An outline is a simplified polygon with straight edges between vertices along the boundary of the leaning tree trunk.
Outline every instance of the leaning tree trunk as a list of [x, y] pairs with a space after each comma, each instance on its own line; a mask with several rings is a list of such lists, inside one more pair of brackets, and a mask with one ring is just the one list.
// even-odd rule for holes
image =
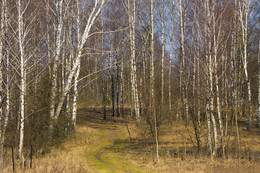
[[79, 66], [83, 51], [83, 48], [89, 36], [90, 30], [92, 27], [95, 20], [99, 14], [104, 5], [105, 1], [104, 0], [100, 0], [100, 1], [95, 0], [95, 3], [93, 8], [88, 19], [84, 28], [84, 32], [83, 33], [80, 37], [80, 39], [81, 37], [79, 46], [77, 49], [76, 57], [68, 76], [67, 79], [66, 86], [65, 84], [64, 90], [60, 96], [58, 101], [57, 108], [55, 112], [55, 119], [57, 119], [59, 117], [62, 107], [64, 100], [71, 87], [72, 83], [72, 80], [75, 75], [76, 71]]

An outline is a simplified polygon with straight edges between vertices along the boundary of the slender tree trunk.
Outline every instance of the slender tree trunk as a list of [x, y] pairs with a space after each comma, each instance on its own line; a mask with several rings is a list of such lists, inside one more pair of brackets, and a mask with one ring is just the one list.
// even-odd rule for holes
[[[200, 28], [199, 21], [197, 17], [197, 12], [199, 9], [198, 5], [196, 2], [195, 15], [196, 13], [195, 20], [195, 27], [196, 27], [198, 32], [194, 32], [197, 33], [196, 39], [196, 43], [195, 47], [196, 49], [195, 53], [196, 57], [194, 57], [194, 59], [196, 58], [197, 63], [197, 67], [196, 67], [194, 63], [194, 68], [197, 68], [197, 71], [195, 69], [194, 73], [197, 72], [197, 99], [197, 106], [198, 130], [198, 147], [199, 153], [202, 145], [201, 142], [201, 125], [200, 108], [200, 103], [201, 99], [200, 92], [201, 87], [200, 82], [200, 46], [199, 46], [201, 42], [201, 37], [200, 32], [199, 34]], [[196, 79], [196, 76], [195, 77]], [[195, 84], [196, 86], [196, 83]]]
[[198, 106], [197, 110], [198, 126], [198, 131], [199, 147], [198, 145], [200, 151], [201, 145], [202, 147], [201, 140], [201, 124], [200, 109], [200, 96], [201, 98], [200, 93], [200, 69], [199, 71], [200, 67], [200, 63], [199, 56], [197, 56], [197, 88], [198, 86], [197, 93], [197, 102]]
[[[171, 80], [172, 68], [173, 54], [172, 56], [173, 52], [173, 44], [174, 28], [174, 13], [172, 13], [171, 20], [171, 31], [170, 46], [170, 55], [169, 70], [169, 92], [168, 90], [169, 94], [169, 110], [170, 114], [172, 110], [172, 99], [171, 84]], [[172, 0], [172, 10], [174, 10], [174, 0]]]
[[243, 64], [245, 76], [246, 83], [247, 83], [248, 101], [249, 115], [248, 126], [248, 130], [251, 130], [252, 122], [252, 116], [251, 99], [251, 89], [250, 78], [249, 80], [247, 65], [248, 67], [247, 60], [248, 62], [247, 53], [247, 41], [248, 33], [247, 35], [248, 25], [248, 15], [249, 9], [248, 2], [249, 4], [248, 0], [243, 0], [242, 3], [242, 7], [240, 1], [239, 3], [239, 11], [240, 19], [242, 34], [243, 52], [243, 57], [242, 55], [243, 60]]
[[185, 57], [184, 37], [185, 33], [185, 22], [183, 18], [184, 14], [183, 13], [183, 1], [181, 0], [179, 0], [179, 6], [180, 30], [180, 37], [181, 55], [181, 59], [180, 64], [181, 62], [180, 69], [180, 85], [182, 98], [183, 104], [182, 103], [183, 109], [183, 114], [185, 119], [186, 117], [186, 121], [187, 123], [189, 119], [188, 114], [188, 107], [187, 90], [187, 82], [185, 78], [184, 71], [186, 58]]
[[[222, 120], [220, 106], [219, 85], [218, 78], [219, 80], [218, 73], [218, 66], [217, 55], [219, 39], [218, 39], [220, 35], [220, 30], [217, 38], [216, 31], [216, 21], [214, 12], [212, 13], [213, 29], [213, 48], [214, 66], [214, 72], [213, 72], [215, 77], [215, 81], [216, 95], [216, 103], [217, 113], [219, 121], [220, 135], [222, 151], [224, 147], [223, 142], [223, 131]], [[217, 150], [217, 142], [215, 141], [216, 148], [214, 149]], [[216, 155], [216, 150], [215, 153]]]
[[120, 75], [121, 79], [120, 83], [121, 97], [121, 109], [120, 111], [122, 116], [124, 117], [124, 75], [123, 77], [124, 71], [124, 60], [122, 56], [121, 62], [121, 66], [120, 70], [121, 68]]
[[[102, 86], [103, 102], [103, 119], [106, 120], [106, 97], [105, 82], [105, 71], [103, 71], [102, 78]], [[104, 43], [104, 34], [102, 34], [101, 39], [101, 49], [102, 63], [102, 67], [105, 68], [105, 59], [103, 51], [104, 47], [103, 45]], [[101, 13], [101, 21], [102, 33], [103, 31], [104, 25], [103, 10], [102, 8]]]
[[[65, 76], [65, 81], [63, 89], [63, 93], [64, 92], [64, 88], [67, 82], [67, 77], [71, 69], [72, 58], [74, 57], [73, 46], [74, 42], [73, 41], [74, 37], [73, 30], [73, 20], [72, 19], [68, 21], [71, 21], [69, 25], [71, 25], [67, 28], [69, 29], [68, 32], [68, 37], [67, 42], [69, 54], [67, 58], [65, 59], [67, 60], [66, 64], [67, 70]], [[66, 104], [66, 108], [69, 115], [70, 113], [70, 92], [68, 92], [66, 98], [67, 96]]]
[[[206, 109], [207, 125], [207, 137], [208, 151], [211, 157], [212, 157], [212, 151], [211, 136], [211, 124], [210, 119], [210, 115], [209, 111], [210, 113], [209, 106], [209, 96], [207, 96], [206, 105]], [[207, 83], [210, 83], [208, 81], [207, 79]], [[206, 84], [208, 85], [210, 84]]]
[[20, 127], [19, 149], [19, 159], [20, 157], [22, 163], [23, 159], [23, 151], [24, 133], [24, 129], [25, 111], [25, 102], [26, 76], [25, 64], [24, 49], [24, 44], [23, 19], [23, 11], [21, 3], [21, 0], [18, 0], [18, 40], [19, 44], [20, 60], [20, 75], [21, 79], [20, 88]]
[[7, 77], [6, 92], [6, 101], [6, 105], [5, 116], [4, 116], [2, 106], [0, 109], [0, 158], [0, 169], [3, 171], [4, 150], [5, 134], [6, 129], [9, 118], [10, 106], [9, 108], [10, 100], [10, 92], [9, 88], [10, 84], [10, 63], [9, 58], [10, 52], [9, 54], [9, 49], [8, 22], [7, 14], [8, 12], [7, 4], [6, 0], [2, 0], [1, 19], [1, 23], [0, 30], [1, 28], [0, 39], [0, 103], [4, 104], [3, 103], [3, 94], [2, 96], [3, 90], [3, 67], [4, 49], [3, 51], [4, 46], [3, 43], [5, 42], [6, 62], [7, 70], [6, 79]]
[[154, 131], [155, 135], [156, 151], [156, 156], [158, 161], [159, 159], [159, 146], [158, 137], [157, 122], [157, 118], [155, 110], [155, 106], [154, 91], [154, 0], [152, 0], [150, 1], [151, 5], [151, 9], [150, 7], [151, 13], [151, 18], [150, 16], [151, 24], [151, 43], [150, 48], [151, 52], [150, 69], [150, 87], [151, 91], [150, 102], [150, 109], [151, 115], [155, 116], [154, 117]]
[[120, 83], [119, 68], [119, 60], [118, 62], [119, 58], [117, 54], [116, 56], [116, 60], [117, 64], [116, 63], [117, 67], [117, 117], [121, 116], [120, 115], [119, 98], [120, 88]]
[[113, 62], [114, 64], [113, 59], [111, 53], [109, 53], [110, 64], [111, 74], [111, 92], [112, 96], [111, 94], [112, 102], [112, 115], [114, 118], [115, 114], [115, 97], [114, 82], [114, 66]]
[[260, 40], [259, 38], [259, 42], [258, 45], [259, 43], [258, 48], [258, 120], [257, 127], [260, 128]]
[[161, 110], [163, 110], [164, 102], [164, 57], [165, 59], [164, 54], [165, 47], [164, 44], [164, 0], [162, 0], [161, 3], [161, 18], [162, 32], [161, 39], [162, 45], [161, 66]]
[[[72, 124], [74, 130], [76, 126], [77, 105], [78, 88], [78, 79], [80, 71], [80, 62], [79, 62], [76, 72], [75, 76], [74, 77], [74, 91], [73, 100], [72, 117]], [[79, 2], [78, 0], [76, 1], [77, 5], [77, 17], [76, 21], [77, 29], [77, 45], [78, 43], [77, 47], [81, 46], [80, 45], [80, 11]]]
[[[10, 77], [11, 79], [10, 62], [10, 54], [9, 37], [9, 32], [8, 15], [8, 5], [7, 0], [4, 0], [4, 10], [5, 28], [5, 40], [6, 58], [7, 72], [7, 76], [6, 83], [7, 81], [6, 90], [6, 110], [4, 123], [3, 128], [3, 134], [5, 134], [5, 130], [9, 119], [10, 109], [10, 88], [11, 82]], [[3, 136], [4, 138], [4, 135]]]
[[136, 120], [139, 125], [140, 121], [140, 117], [139, 102], [137, 86], [136, 71], [136, 66], [135, 47], [135, 0], [132, 1], [130, 0], [128, 2], [128, 7], [130, 12], [129, 17], [130, 30], [131, 56], [130, 62], [131, 74], [131, 86], [132, 100], [132, 104], [134, 108], [135, 112]]
[[[211, 14], [215, 12], [214, 11], [215, 4], [212, 4], [214, 5], [210, 7], [210, 5], [209, 0], [207, 0], [206, 5], [207, 3], [207, 20], [209, 28], [208, 26], [207, 29], [207, 35], [208, 43], [207, 41], [208, 47], [207, 54], [208, 64], [209, 88], [209, 113], [211, 118], [213, 130], [214, 143], [213, 154], [214, 158], [216, 155], [218, 144], [217, 134], [217, 130], [215, 118], [213, 112], [214, 108], [213, 93], [213, 68], [212, 55], [212, 51], [214, 51], [215, 47], [214, 46], [212, 50], [211, 41], [210, 39], [212, 33], [215, 38], [214, 27], [216, 27], [210, 22], [214, 21], [214, 16]], [[210, 32], [210, 27], [211, 25], [213, 29], [213, 33]], [[214, 44], [215, 39], [213, 41]]]
[[47, 27], [47, 41], [46, 39], [47, 43], [46, 42], [47, 46], [47, 50], [48, 64], [49, 74], [51, 77], [52, 72], [51, 63], [51, 49], [50, 34], [51, 30], [50, 23], [50, 14], [49, 10], [50, 12], [49, 7], [50, 9], [49, 4], [50, 4], [49, 0], [47, 0], [46, 5], [46, 9], [47, 23], [46, 21]]
[[78, 84], [78, 80], [80, 69], [80, 63], [76, 72], [76, 74], [74, 78], [74, 90], [73, 101], [72, 116], [72, 124], [74, 130], [76, 126], [76, 122], [77, 108], [77, 102], [78, 88], [77, 90]]
[[56, 16], [57, 18], [56, 35], [55, 42], [56, 40], [55, 47], [55, 54], [52, 71], [52, 82], [51, 89], [50, 108], [50, 116], [51, 120], [50, 127], [50, 137], [52, 137], [53, 129], [58, 117], [55, 117], [55, 110], [57, 91], [57, 85], [58, 61], [60, 57], [61, 48], [61, 44], [62, 26], [62, 10], [63, 0], [59, 0], [56, 4], [57, 12]]
[[133, 65], [133, 77], [134, 93], [134, 98], [135, 112], [136, 118], [138, 125], [140, 122], [140, 116], [139, 99], [137, 83], [137, 76], [136, 72], [137, 72], [136, 62], [136, 58], [135, 53], [136, 53], [135, 42], [135, 31], [136, 15], [136, 2], [137, 1], [133, 0], [132, 5], [133, 3], [132, 14], [132, 24], [131, 22], [132, 30], [132, 57]]
[[227, 112], [228, 108], [227, 97], [228, 94], [226, 89], [227, 87], [227, 77], [226, 72], [227, 74], [227, 69], [226, 62], [227, 62], [226, 58], [227, 56], [223, 54], [222, 57], [222, 63], [223, 75], [224, 75], [222, 79], [222, 98], [223, 96], [222, 101], [222, 114], [223, 112], [222, 116], [225, 120], [225, 128], [223, 140], [223, 148], [222, 153], [223, 151], [223, 156], [225, 159], [225, 149], [227, 137], [228, 120], [228, 116]]
[[[5, 10], [4, 11], [5, 5], [6, 5], [4, 1], [2, 1], [1, 11], [0, 34], [0, 103], [4, 102], [3, 101], [2, 97], [3, 89], [3, 75], [2, 73], [3, 67], [2, 63], [3, 59], [3, 50], [4, 30], [4, 20], [5, 20], [4, 16]], [[4, 120], [2, 105], [0, 108], [0, 168], [2, 173], [3, 171], [3, 157], [4, 159], [3, 152], [4, 143], [3, 139], [4, 137], [3, 130], [3, 118]]]

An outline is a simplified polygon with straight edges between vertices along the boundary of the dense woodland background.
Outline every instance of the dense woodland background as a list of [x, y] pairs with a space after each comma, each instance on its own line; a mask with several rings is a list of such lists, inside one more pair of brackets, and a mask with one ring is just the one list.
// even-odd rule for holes
[[[78, 103], [80, 108], [95, 107], [101, 107], [105, 119], [109, 119], [111, 115], [105, 112], [112, 109], [112, 116], [131, 117], [135, 119], [136, 125], [144, 133], [148, 134], [150, 140], [155, 146], [155, 155], [159, 160], [160, 136], [164, 131], [164, 126], [176, 121], [191, 127], [197, 153], [201, 152], [210, 157], [225, 157], [228, 152], [238, 153], [235, 157], [240, 158], [240, 132], [239, 125], [246, 124], [247, 130], [251, 131], [260, 125], [260, 2], [256, 0], [143, 0], [43, 0], [1, 0], [0, 5], [0, 104], [0, 163], [2, 167], [6, 151], [12, 146], [15, 150], [18, 157], [22, 160], [29, 151], [32, 145], [36, 153], [49, 153], [50, 147], [60, 142], [75, 129]], [[232, 150], [226, 151], [227, 141], [233, 135]], [[125, 110], [131, 110], [131, 115], [127, 114]], [[231, 129], [235, 129], [235, 133], [231, 133]], [[258, 133], [255, 138], [260, 138]]]

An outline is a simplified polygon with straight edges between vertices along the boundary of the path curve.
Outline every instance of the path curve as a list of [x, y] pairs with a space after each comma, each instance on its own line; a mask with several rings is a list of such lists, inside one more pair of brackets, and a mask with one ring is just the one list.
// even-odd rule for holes
[[102, 163], [106, 165], [115, 170], [122, 171], [126, 173], [131, 173], [131, 171], [124, 170], [120, 170], [120, 169], [108, 163], [101, 158], [102, 154], [107, 150], [112, 148], [116, 146], [118, 142], [117, 141], [113, 132], [107, 132], [109, 133], [102, 132], [105, 133], [108, 137], [108, 138], [112, 140], [113, 142], [113, 144], [112, 145], [98, 151], [96, 155], [95, 154], [96, 159], [100, 161]]

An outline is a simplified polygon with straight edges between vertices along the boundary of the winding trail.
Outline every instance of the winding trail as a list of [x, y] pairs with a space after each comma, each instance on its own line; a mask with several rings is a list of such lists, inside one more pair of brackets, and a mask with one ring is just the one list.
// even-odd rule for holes
[[107, 150], [112, 148], [116, 146], [118, 142], [117, 143], [117, 138], [115, 137], [115, 133], [112, 131], [108, 132], [101, 132], [104, 133], [108, 136], [109, 139], [113, 141], [113, 144], [112, 145], [98, 151], [96, 155], [95, 154], [96, 159], [100, 161], [102, 163], [106, 165], [115, 170], [122, 171], [126, 173], [131, 173], [131, 171], [124, 170], [120, 170], [120, 169], [112, 165], [105, 161], [101, 158], [102, 154]]

